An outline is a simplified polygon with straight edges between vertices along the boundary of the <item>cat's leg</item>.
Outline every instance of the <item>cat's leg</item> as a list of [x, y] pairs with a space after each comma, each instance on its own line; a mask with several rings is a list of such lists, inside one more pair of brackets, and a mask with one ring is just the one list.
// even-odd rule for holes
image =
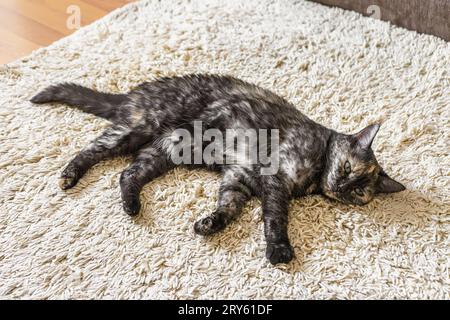
[[132, 133], [131, 129], [125, 126], [115, 125], [106, 130], [79, 153], [65, 168], [62, 172], [60, 180], [60, 187], [64, 190], [72, 188], [87, 171], [90, 168], [99, 162], [107, 158], [132, 152], [134, 148], [137, 148], [142, 137]]
[[287, 228], [288, 224], [288, 210], [290, 197], [289, 192], [286, 188], [281, 179], [276, 176], [263, 176], [262, 179], [263, 192], [262, 197], [262, 206], [264, 225], [264, 231], [267, 243], [266, 254], [267, 259], [273, 264], [282, 263], [286, 263], [292, 260], [294, 253], [289, 241]]
[[131, 165], [122, 172], [120, 179], [120, 185], [124, 211], [131, 216], [137, 215], [139, 213], [141, 205], [139, 196], [141, 191], [145, 184], [167, 172], [175, 166], [166, 154], [162, 153], [160, 149], [156, 148], [153, 144], [148, 144], [138, 151], [134, 161]]
[[219, 189], [217, 208], [211, 215], [198, 221], [194, 225], [194, 229], [197, 234], [202, 235], [210, 235], [222, 230], [233, 220], [240, 214], [245, 202], [249, 200], [252, 194], [251, 190], [247, 186], [245, 182], [247, 178], [245, 174], [235, 169], [227, 169], [225, 173]]

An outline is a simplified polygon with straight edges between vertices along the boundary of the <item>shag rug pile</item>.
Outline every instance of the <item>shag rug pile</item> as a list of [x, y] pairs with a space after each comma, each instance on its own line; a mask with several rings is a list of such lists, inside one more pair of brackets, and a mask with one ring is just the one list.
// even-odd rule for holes
[[[6, 298], [115, 298], [174, 298], [347, 299], [398, 298], [449, 299], [450, 231], [449, 177], [450, 105], [450, 44], [432, 36], [422, 35], [353, 13], [308, 2], [275, 0], [173, 2], [152, 0], [130, 4], [68, 37], [23, 59], [0, 68], [0, 296]], [[260, 204], [255, 198], [247, 205], [242, 216], [222, 233], [206, 239], [193, 234], [193, 222], [214, 210], [219, 179], [215, 173], [177, 169], [145, 186], [143, 193], [143, 215], [133, 220], [122, 211], [118, 181], [120, 173], [129, 163], [129, 157], [106, 161], [94, 167], [72, 191], [64, 192], [58, 189], [59, 172], [73, 156], [109, 124], [105, 121], [61, 105], [34, 106], [27, 100], [47, 85], [67, 81], [110, 92], [125, 92], [141, 82], [163, 75], [177, 75], [196, 72], [231, 74], [270, 89], [290, 100], [315, 121], [344, 132], [354, 132], [375, 121], [384, 122], [374, 144], [376, 155], [387, 172], [407, 186], [407, 192], [381, 196], [365, 207], [347, 206], [315, 195], [291, 202], [289, 234], [297, 256], [291, 264], [272, 267], [266, 259]]]

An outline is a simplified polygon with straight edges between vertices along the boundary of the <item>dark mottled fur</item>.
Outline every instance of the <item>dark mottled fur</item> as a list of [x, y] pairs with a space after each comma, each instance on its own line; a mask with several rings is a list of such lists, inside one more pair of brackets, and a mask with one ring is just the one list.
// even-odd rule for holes
[[255, 195], [262, 199], [264, 229], [267, 242], [266, 256], [272, 264], [289, 262], [293, 257], [293, 251], [289, 241], [287, 231], [289, 202], [291, 198], [317, 193], [348, 203], [364, 204], [370, 201], [375, 193], [402, 191], [404, 187], [387, 176], [378, 164], [370, 147], [379, 125], [372, 125], [353, 135], [342, 134], [316, 123], [304, 115], [288, 102], [267, 90], [231, 77], [207, 75], [191, 75], [179, 77], [164, 78], [151, 82], [144, 83], [127, 94], [109, 94], [97, 92], [74, 84], [62, 84], [49, 87], [31, 99], [33, 103], [59, 102], [75, 106], [86, 112], [108, 119], [114, 124], [78, 154], [63, 171], [61, 177], [61, 189], [72, 188], [88, 169], [103, 159], [125, 154], [135, 154], [134, 162], [121, 174], [120, 182], [124, 211], [132, 216], [138, 214], [140, 209], [139, 194], [145, 184], [173, 168], [174, 164], [168, 154], [171, 142], [166, 135], [178, 127], [192, 130], [194, 120], [203, 122], [203, 129], [216, 128], [222, 131], [229, 128], [279, 129], [280, 138], [280, 169], [275, 175], [260, 175], [259, 165], [203, 165], [207, 168], [223, 172], [223, 179], [220, 186], [217, 209], [209, 216], [195, 223], [195, 232], [202, 235], [209, 235], [223, 229], [239, 215], [246, 201]]

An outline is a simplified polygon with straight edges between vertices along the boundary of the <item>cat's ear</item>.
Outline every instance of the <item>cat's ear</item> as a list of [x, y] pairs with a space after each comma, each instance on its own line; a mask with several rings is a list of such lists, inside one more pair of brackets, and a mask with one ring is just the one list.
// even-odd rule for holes
[[353, 135], [356, 139], [356, 140], [360, 147], [364, 149], [368, 149], [370, 148], [375, 137], [380, 127], [380, 123], [376, 123], [368, 126], [359, 132]]
[[375, 186], [375, 192], [378, 193], [391, 193], [398, 192], [402, 191], [406, 189], [404, 185], [398, 182], [391, 178], [382, 170], [379, 174], [378, 179]]

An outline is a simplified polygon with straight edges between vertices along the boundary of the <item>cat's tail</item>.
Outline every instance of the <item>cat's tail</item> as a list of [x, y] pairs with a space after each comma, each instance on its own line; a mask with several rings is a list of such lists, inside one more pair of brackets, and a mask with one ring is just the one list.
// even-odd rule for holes
[[123, 94], [113, 94], [98, 92], [88, 88], [72, 83], [64, 83], [52, 86], [45, 89], [33, 97], [30, 101], [33, 103], [40, 104], [54, 102], [67, 104], [78, 108], [85, 112], [107, 119], [111, 121], [115, 121], [118, 115], [118, 111], [123, 104], [127, 100], [127, 96]]

